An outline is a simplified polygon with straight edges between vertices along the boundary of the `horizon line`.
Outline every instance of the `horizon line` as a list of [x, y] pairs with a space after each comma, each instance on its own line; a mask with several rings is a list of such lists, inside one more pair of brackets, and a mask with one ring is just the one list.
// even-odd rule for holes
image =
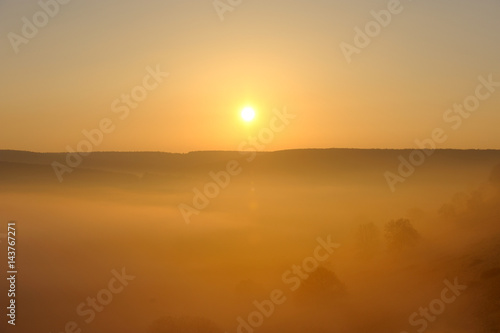
[[[256, 153], [271, 153], [291, 151], [324, 150], [378, 150], [397, 151], [420, 150], [424, 151], [429, 150], [443, 151], [447, 150], [460, 151], [500, 151], [500, 149], [490, 148], [437, 148], [433, 149], [425, 148], [422, 149], [413, 147], [414, 148], [357, 148], [335, 147], [329, 148], [293, 148], [268, 151], [263, 151], [255, 150]], [[237, 151], [239, 150], [196, 150], [184, 152], [174, 152], [154, 150], [105, 150], [101, 151], [93, 151], [88, 154], [97, 153], [153, 153], [176, 154], [184, 155], [192, 153], [202, 153], [206, 152], [219, 153], [236, 153], [247, 152], [247, 150]], [[17, 149], [0, 149], [0, 152], [19, 152], [39, 154], [67, 154], [67, 151], [36, 151]]]

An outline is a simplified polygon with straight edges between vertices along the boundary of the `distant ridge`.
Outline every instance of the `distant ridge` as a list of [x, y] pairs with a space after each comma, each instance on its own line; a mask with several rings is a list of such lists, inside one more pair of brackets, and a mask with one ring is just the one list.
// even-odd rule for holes
[[[220, 151], [198, 151], [186, 153], [146, 152], [94, 152], [82, 158], [82, 163], [70, 173], [66, 173], [64, 177], [65, 182], [88, 182], [98, 184], [140, 182], [158, 183], [193, 182], [197, 179], [206, 179], [209, 173], [224, 170], [228, 161], [237, 160], [245, 172], [242, 177], [253, 175], [269, 182], [284, 178], [287, 182], [306, 181], [321, 184], [359, 183], [385, 186], [384, 172], [397, 172], [401, 157], [407, 158], [413, 149], [365, 149], [331, 148], [329, 149], [298, 149], [269, 152], [258, 152], [254, 157], [252, 152]], [[436, 151], [419, 167], [412, 180], [416, 182], [442, 178], [451, 182], [458, 180], [465, 174], [484, 178], [495, 166], [500, 164], [500, 150], [470, 150], [442, 149]], [[7, 184], [48, 182], [58, 186], [59, 182], [51, 165], [54, 161], [65, 165], [67, 153], [42, 153], [14, 150], [0, 150], [0, 183]]]

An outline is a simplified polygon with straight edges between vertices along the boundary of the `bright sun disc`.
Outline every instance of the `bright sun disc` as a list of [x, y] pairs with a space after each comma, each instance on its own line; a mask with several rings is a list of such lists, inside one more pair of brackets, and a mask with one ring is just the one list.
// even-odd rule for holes
[[255, 110], [251, 107], [246, 107], [242, 110], [241, 115], [242, 119], [247, 122], [248, 122], [252, 121], [255, 117]]

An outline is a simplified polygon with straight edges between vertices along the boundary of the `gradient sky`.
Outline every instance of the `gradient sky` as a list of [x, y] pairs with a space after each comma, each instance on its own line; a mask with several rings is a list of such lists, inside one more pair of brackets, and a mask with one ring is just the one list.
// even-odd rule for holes
[[[2, 97], [0, 101], [0, 149], [15, 149], [36, 151], [65, 151], [67, 146], [75, 147], [83, 138], [82, 130], [96, 128], [102, 118], [111, 118], [116, 127], [94, 150], [139, 150], [181, 152], [197, 150], [235, 150], [247, 136], [268, 125], [274, 108], [286, 108], [298, 117], [267, 146], [265, 150], [318, 147], [389, 148], [413, 148], [415, 139], [428, 138], [435, 127], [443, 127], [450, 137], [440, 148], [500, 148], [500, 88], [455, 132], [443, 120], [443, 112], [475, 92], [479, 76], [493, 75], [500, 82], [500, 0], [402, 0], [403, 11], [348, 64], [339, 45], [343, 42], [353, 44], [355, 26], [363, 28], [372, 18], [370, 11], [386, 9], [388, 1], [318, 0], [245, 0], [221, 21], [210, 0], [157, 0], [153, 1], [109, 0], [74, 0], [60, 7], [60, 11], [26, 44], [21, 44], [16, 55], [8, 38], [10, 32], [21, 34], [23, 15], [29, 19], [41, 8], [36, 1], [16, 0], [0, 0], [0, 20], [3, 37], [0, 43]], [[123, 121], [111, 108], [113, 101], [142, 82], [148, 67], [158, 66], [170, 75]], [[253, 124], [244, 124], [239, 118], [239, 110], [248, 103], [257, 109], [258, 117]]]

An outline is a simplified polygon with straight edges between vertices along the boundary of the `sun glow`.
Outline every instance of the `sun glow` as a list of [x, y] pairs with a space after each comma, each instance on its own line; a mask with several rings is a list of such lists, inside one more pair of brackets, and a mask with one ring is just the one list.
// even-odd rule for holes
[[248, 106], [246, 106], [246, 107], [242, 109], [241, 114], [242, 119], [246, 122], [250, 122], [254, 119], [256, 114], [254, 109], [252, 107]]

